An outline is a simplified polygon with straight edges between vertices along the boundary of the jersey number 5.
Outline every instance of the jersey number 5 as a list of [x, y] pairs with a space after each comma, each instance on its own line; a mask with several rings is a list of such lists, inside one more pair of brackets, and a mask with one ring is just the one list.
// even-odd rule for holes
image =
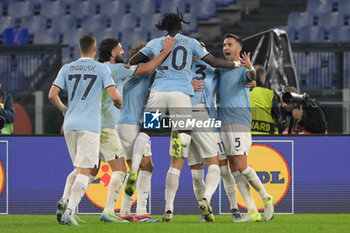
[[[95, 82], [97, 78], [97, 76], [96, 75], [84, 74], [83, 76], [83, 80], [87, 80], [90, 79], [90, 81], [81, 99], [81, 100], [85, 100]], [[71, 101], [72, 101], [75, 95], [76, 91], [77, 88], [81, 79], [82, 74], [73, 74], [75, 75], [70, 75], [68, 76], [68, 80], [71, 81], [74, 79], [75, 79], [75, 81], [72, 92], [71, 97]]]

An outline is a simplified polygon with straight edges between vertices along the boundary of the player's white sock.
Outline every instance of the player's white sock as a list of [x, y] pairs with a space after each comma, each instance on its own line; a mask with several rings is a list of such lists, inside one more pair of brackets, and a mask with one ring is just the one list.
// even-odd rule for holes
[[237, 203], [237, 199], [236, 184], [235, 180], [233, 177], [233, 176], [229, 170], [228, 165], [223, 165], [225, 166], [220, 166], [220, 173], [222, 178], [225, 191], [230, 203], [230, 209], [234, 209], [232, 208], [238, 209]]
[[173, 212], [174, 205], [174, 201], [175, 197], [178, 187], [179, 183], [179, 179], [181, 171], [175, 168], [170, 167], [167, 174], [166, 181], [165, 197], [166, 203], [165, 211], [169, 210]]
[[220, 176], [220, 169], [218, 165], [213, 164], [208, 167], [206, 178], [205, 181], [206, 184], [204, 196], [207, 200], [210, 203], [212, 196], [216, 190], [219, 182]]
[[180, 137], [182, 149], [182, 153], [181, 153], [183, 157], [187, 158], [188, 156], [190, 145], [191, 140], [191, 136], [189, 134], [185, 133], [180, 133]]
[[78, 174], [73, 184], [71, 189], [71, 193], [68, 204], [67, 209], [65, 213], [70, 215], [74, 213], [75, 210], [82, 198], [85, 192], [88, 185], [89, 179], [89, 177], [85, 175], [81, 174]]
[[133, 171], [138, 171], [146, 146], [150, 139], [150, 138], [146, 133], [140, 132], [137, 137], [134, 144], [133, 151], [133, 155], [131, 169]]
[[75, 180], [78, 173], [78, 172], [75, 168], [67, 177], [65, 186], [64, 191], [62, 198], [63, 199], [67, 202], [71, 194], [71, 188]]
[[234, 177], [240, 192], [247, 206], [248, 210], [248, 211], [252, 211], [254, 213], [258, 213], [252, 194], [250, 190], [250, 186], [248, 180], [238, 171], [236, 171], [232, 173]]
[[125, 173], [121, 171], [114, 171], [116, 172], [112, 172], [112, 174], [108, 189], [108, 192], [107, 201], [105, 205], [104, 212], [108, 214], [110, 213], [114, 213], [114, 210], [115, 204], [118, 198], [121, 187], [122, 187], [123, 181], [125, 177]]
[[147, 203], [151, 181], [152, 173], [148, 171], [139, 171], [139, 173], [137, 185], [137, 203], [136, 214], [139, 215], [143, 215], [147, 213]]
[[241, 172], [247, 179], [249, 182], [257, 192], [259, 192], [260, 195], [263, 201], [268, 201], [269, 199], [269, 195], [264, 187], [261, 182], [256, 173], [252, 168], [248, 166], [245, 170]]
[[[133, 196], [135, 195], [130, 196], [125, 193], [125, 189], [123, 189], [123, 196], [122, 203], [120, 211], [120, 215], [124, 217], [127, 216], [129, 216], [131, 214], [130, 210], [133, 199]], [[124, 186], [127, 180], [126, 178], [124, 184]]]
[[193, 188], [196, 198], [198, 201], [202, 199], [203, 199], [205, 190], [204, 173], [204, 169], [191, 169], [193, 184]]

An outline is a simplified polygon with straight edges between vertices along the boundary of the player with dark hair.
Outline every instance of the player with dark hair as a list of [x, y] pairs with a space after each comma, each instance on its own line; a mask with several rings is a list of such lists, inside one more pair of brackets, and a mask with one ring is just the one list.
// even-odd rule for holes
[[[146, 111], [156, 111], [160, 114], [165, 114], [168, 110], [171, 117], [171, 122], [181, 122], [191, 118], [192, 107], [190, 97], [194, 92], [191, 83], [192, 78], [191, 65], [193, 55], [214, 67], [235, 67], [235, 63], [217, 58], [202, 49], [200, 43], [196, 40], [182, 35], [182, 23], [188, 23], [183, 20], [183, 16], [178, 12], [176, 13], [167, 13], [163, 15], [163, 19], [156, 25], [157, 29], [167, 31], [167, 36], [158, 38], [152, 40], [139, 52], [131, 58], [130, 63], [135, 64], [143, 60], [148, 57], [159, 54], [162, 49], [162, 44], [165, 38], [174, 38], [176, 42], [172, 52], [158, 68], [157, 72], [146, 107]], [[163, 221], [170, 221], [173, 213], [173, 205], [172, 205], [179, 182], [179, 178], [184, 161], [187, 156], [191, 139], [190, 133], [191, 128], [188, 124], [183, 127], [174, 127], [171, 136], [171, 161], [166, 180], [166, 188], [165, 197], [167, 205], [164, 212]], [[126, 187], [127, 192], [131, 195], [134, 191], [137, 178], [137, 171], [145, 148], [150, 138], [145, 132], [140, 132], [135, 142], [133, 158], [131, 170]], [[209, 203], [206, 199], [203, 199], [198, 202], [204, 214], [209, 215], [211, 207]], [[220, 173], [219, 167], [213, 165], [213, 169], [210, 169], [211, 176], [218, 180]]]
[[[121, 107], [121, 96], [117, 91], [109, 68], [95, 61], [94, 60], [96, 49], [96, 41], [94, 37], [87, 35], [80, 38], [79, 43], [79, 50], [81, 54], [81, 58], [71, 63], [64, 65], [59, 72], [49, 92], [49, 98], [53, 105], [63, 113], [64, 117], [64, 134], [69, 152], [75, 169], [68, 175], [62, 199], [57, 204], [57, 211], [56, 215], [57, 219], [60, 224], [79, 225], [74, 217], [75, 210], [86, 190], [89, 182], [89, 177], [93, 168], [98, 167], [98, 157], [100, 141], [101, 121], [101, 103], [102, 93], [104, 89], [110, 97], [112, 106]], [[58, 95], [60, 91], [66, 86], [68, 90], [68, 108], [62, 103]]]
[[[100, 217], [101, 221], [108, 222], [125, 222], [126, 220], [121, 219], [115, 214], [114, 209], [115, 203], [118, 197], [127, 170], [125, 164], [123, 147], [115, 128], [120, 117], [120, 110], [116, 110], [113, 106], [111, 100], [105, 92], [102, 98], [101, 140], [100, 153], [100, 159], [109, 163], [112, 170], [112, 176], [109, 184], [107, 201], [103, 212]], [[122, 56], [124, 52], [121, 45], [117, 39], [109, 38], [104, 40], [100, 43], [99, 54], [99, 61], [102, 62], [110, 68], [112, 76], [116, 84], [118, 90], [123, 96], [123, 88], [124, 82], [128, 77], [147, 74], [151, 73], [165, 58], [170, 52], [174, 44], [174, 40], [170, 38], [164, 41], [164, 49], [155, 59], [145, 64], [137, 66], [127, 66], [123, 64]], [[97, 169], [94, 174], [95, 176], [97, 173]]]
[[[221, 135], [229, 162], [231, 171], [237, 183], [239, 189], [248, 207], [248, 214], [239, 219], [233, 220], [236, 222], [260, 221], [261, 217], [256, 207], [251, 193], [249, 183], [259, 193], [264, 203], [264, 217], [267, 222], [272, 219], [274, 211], [274, 201], [271, 195], [268, 194], [254, 170], [248, 165], [247, 158], [252, 141], [251, 136], [251, 112], [249, 100], [250, 89], [246, 87], [246, 80], [255, 80], [256, 74], [255, 70], [250, 61], [250, 53], [243, 53], [241, 59], [240, 54], [242, 47], [242, 40], [236, 35], [228, 33], [224, 36], [223, 49], [223, 53], [226, 59], [230, 61], [241, 61], [242, 68], [232, 69], [218, 69], [220, 93], [220, 103], [219, 118], [222, 122]], [[220, 165], [227, 164], [227, 160], [221, 160]]]

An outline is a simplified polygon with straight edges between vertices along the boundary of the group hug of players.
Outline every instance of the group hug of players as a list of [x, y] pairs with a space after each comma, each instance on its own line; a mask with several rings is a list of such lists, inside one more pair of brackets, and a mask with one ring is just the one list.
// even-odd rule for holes
[[[194, 192], [203, 213], [201, 222], [215, 222], [210, 202], [221, 177], [225, 188], [234, 222], [261, 221], [262, 218], [257, 209], [250, 190], [250, 185], [259, 193], [264, 203], [264, 218], [266, 222], [273, 218], [274, 210], [274, 198], [268, 194], [254, 170], [248, 166], [247, 157], [252, 142], [251, 135], [251, 114], [249, 100], [249, 89], [245, 84], [255, 79], [256, 73], [250, 61], [250, 54], [243, 53], [241, 58], [242, 40], [234, 34], [226, 34], [223, 43], [223, 52], [226, 59], [219, 59], [207, 52], [202, 43], [181, 34], [184, 19], [180, 13], [166, 13], [156, 27], [167, 32], [167, 36], [154, 39], [148, 43], [138, 42], [134, 44], [129, 52], [129, 65], [123, 64], [122, 56], [124, 52], [119, 42], [111, 37], [100, 42], [98, 62], [94, 60], [96, 49], [96, 40], [90, 34], [79, 38], [79, 48], [81, 58], [62, 67], [49, 92], [49, 99], [64, 115], [64, 136], [74, 166], [73, 170], [67, 177], [63, 195], [57, 204], [56, 218], [60, 224], [79, 225], [80, 219], [74, 212], [89, 184], [95, 179], [100, 161], [108, 162], [112, 170], [112, 175], [109, 183], [107, 200], [100, 218], [102, 222], [129, 222], [133, 221], [152, 222], [160, 221], [147, 214], [147, 203], [153, 169], [150, 139], [150, 133], [140, 127], [144, 110], [153, 112], [155, 118], [167, 112], [177, 120], [218, 118], [222, 124], [220, 129], [181, 127], [177, 126], [172, 128], [170, 149], [171, 162], [166, 178], [165, 196], [166, 204], [162, 222], [172, 221], [174, 210], [174, 200], [178, 188], [180, 174], [186, 157], [191, 168]], [[243, 215], [239, 211], [237, 204], [236, 183], [248, 208], [248, 213]], [[124, 192], [121, 209], [118, 215], [113, 211], [120, 191]], [[58, 94], [65, 87], [68, 91], [68, 109], [61, 101]], [[135, 189], [138, 189], [136, 214], [132, 215], [130, 211]], [[216, 111], [216, 91], [220, 91], [220, 110]], [[207, 174], [204, 179], [204, 162], [207, 167]], [[130, 168], [128, 175], [125, 160]], [[125, 190], [120, 189], [125, 181]]]

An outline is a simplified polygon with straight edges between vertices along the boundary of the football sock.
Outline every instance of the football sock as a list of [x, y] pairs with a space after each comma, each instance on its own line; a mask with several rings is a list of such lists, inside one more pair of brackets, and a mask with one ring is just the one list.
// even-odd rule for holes
[[147, 213], [147, 203], [151, 181], [152, 173], [148, 171], [142, 171], [142, 169], [139, 173], [137, 185], [137, 203], [136, 214], [139, 215], [143, 215]]
[[64, 191], [62, 198], [63, 199], [65, 200], [63, 201], [68, 201], [69, 198], [71, 194], [71, 188], [75, 180], [78, 173], [78, 172], [75, 168], [67, 177], [65, 186]]
[[68, 204], [67, 209], [65, 213], [70, 215], [74, 213], [75, 210], [82, 198], [85, 192], [88, 185], [89, 179], [89, 177], [85, 175], [81, 174], [78, 174], [73, 184], [71, 189], [71, 193]]
[[174, 201], [175, 197], [178, 187], [179, 183], [179, 179], [181, 171], [175, 168], [170, 167], [167, 174], [166, 181], [165, 198], [166, 204], [165, 211], [169, 210], [173, 212], [174, 205]]
[[205, 189], [204, 196], [207, 200], [210, 203], [212, 196], [216, 190], [219, 182], [220, 176], [220, 169], [218, 165], [213, 164], [208, 167], [206, 178], [205, 181], [206, 185]]
[[249, 182], [247, 180], [239, 171], [236, 171], [232, 173], [234, 177], [240, 192], [247, 206], [248, 210], [254, 213], [258, 213], [252, 194], [250, 190]]
[[196, 198], [198, 201], [202, 199], [203, 199], [205, 190], [204, 173], [204, 169], [191, 169], [193, 184], [193, 188]]
[[104, 212], [108, 214], [113, 213], [114, 213], [115, 204], [118, 198], [121, 187], [122, 187], [123, 181], [125, 177], [125, 173], [121, 171], [114, 171], [116, 172], [112, 172], [112, 176], [109, 184], [108, 191], [107, 201], [105, 205]]
[[264, 187], [261, 182], [256, 173], [252, 168], [248, 166], [243, 172], [242, 170], [242, 175], [244, 175], [249, 182], [256, 191], [259, 192], [260, 195], [263, 201], [268, 201], [269, 199], [269, 195]]
[[191, 136], [189, 134], [185, 133], [180, 133], [180, 137], [182, 149], [182, 156], [186, 158], [188, 157], [189, 149], [190, 148]]
[[233, 177], [233, 176], [229, 170], [228, 165], [223, 165], [225, 166], [220, 166], [220, 173], [222, 178], [223, 184], [225, 191], [230, 203], [230, 209], [234, 209], [232, 208], [238, 209], [237, 203], [237, 199], [236, 184], [235, 180]]
[[[120, 215], [125, 217], [126, 216], [130, 215], [131, 214], [130, 210], [133, 199], [133, 196], [135, 195], [130, 196], [125, 193], [125, 189], [123, 189], [123, 196], [122, 203], [120, 211]], [[124, 186], [125, 184], [127, 179], [125, 179]]]
[[131, 169], [133, 171], [138, 171], [146, 146], [148, 142], [149, 143], [150, 138], [146, 133], [140, 132], [137, 137], [134, 144], [133, 151], [133, 155]]

